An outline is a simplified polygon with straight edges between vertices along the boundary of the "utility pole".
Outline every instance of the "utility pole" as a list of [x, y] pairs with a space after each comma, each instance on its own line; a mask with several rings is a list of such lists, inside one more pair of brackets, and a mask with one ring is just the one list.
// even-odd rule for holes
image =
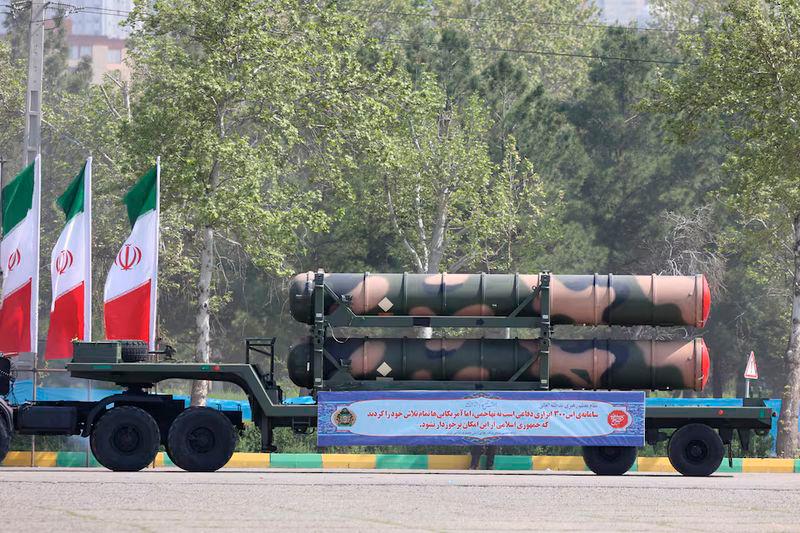
[[31, 16], [28, 61], [24, 146], [25, 156], [25, 166], [33, 162], [41, 147], [41, 127], [44, 43], [44, 15], [46, 3], [44, 0], [31, 0]]

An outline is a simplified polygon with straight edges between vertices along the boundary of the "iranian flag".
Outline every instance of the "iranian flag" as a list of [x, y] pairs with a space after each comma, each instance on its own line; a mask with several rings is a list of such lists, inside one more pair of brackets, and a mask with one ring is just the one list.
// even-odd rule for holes
[[160, 201], [159, 197], [160, 165], [159, 161], [145, 174], [123, 198], [133, 230], [118, 253], [108, 275], [104, 293], [104, 317], [106, 338], [110, 340], [135, 339], [147, 341], [151, 350], [155, 349], [156, 326], [156, 310]]
[[71, 182], [64, 193], [57, 199], [57, 204], [66, 215], [66, 223], [51, 254], [51, 272], [53, 299], [50, 312], [50, 320], [45, 353], [45, 359], [71, 358], [73, 353], [72, 340], [91, 340], [91, 169], [92, 158], [88, 158], [82, 170]]
[[40, 155], [34, 161], [2, 189], [2, 217], [3, 239], [0, 245], [0, 265], [3, 282], [0, 309], [0, 352], [7, 354], [37, 351], [38, 313], [39, 230], [40, 222], [40, 188], [41, 184]]

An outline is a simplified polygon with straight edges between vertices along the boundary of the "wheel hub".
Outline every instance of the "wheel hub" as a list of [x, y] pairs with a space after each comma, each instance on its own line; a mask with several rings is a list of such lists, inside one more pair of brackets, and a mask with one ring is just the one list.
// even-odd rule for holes
[[121, 425], [114, 433], [112, 439], [112, 444], [119, 452], [127, 454], [133, 453], [139, 446], [141, 438], [138, 428], [130, 425]]
[[708, 446], [703, 441], [697, 440], [691, 440], [686, 447], [686, 455], [688, 460], [694, 463], [702, 463], [708, 456]]
[[207, 453], [214, 448], [215, 442], [214, 433], [209, 429], [205, 427], [199, 427], [192, 430], [187, 436], [187, 441], [191, 450], [196, 453]]
[[599, 450], [603, 458], [608, 461], [613, 461], [617, 460], [620, 456], [622, 452], [618, 447], [603, 447]]

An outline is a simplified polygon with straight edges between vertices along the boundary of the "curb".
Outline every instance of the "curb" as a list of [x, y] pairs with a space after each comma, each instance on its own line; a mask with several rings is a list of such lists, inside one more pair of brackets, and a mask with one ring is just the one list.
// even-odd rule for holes
[[[465, 470], [469, 467], [470, 455], [412, 455], [390, 454], [318, 454], [250, 453], [236, 452], [224, 468], [261, 468], [338, 469], [408, 469], [431, 470]], [[583, 471], [588, 470], [580, 456], [519, 456], [497, 455], [494, 464], [494, 470]], [[800, 459], [756, 458], [734, 458], [732, 468], [725, 458], [717, 473], [800, 473]], [[33, 464], [37, 467], [86, 467], [86, 452], [35, 452]], [[667, 457], [639, 457], [630, 471], [675, 473]], [[32, 467], [31, 451], [11, 451], [2, 463], [4, 467]], [[175, 466], [164, 452], [159, 452], [153, 464], [154, 467]], [[89, 467], [100, 467], [94, 457], [90, 455]], [[485, 465], [485, 458], [481, 458], [481, 466]]]

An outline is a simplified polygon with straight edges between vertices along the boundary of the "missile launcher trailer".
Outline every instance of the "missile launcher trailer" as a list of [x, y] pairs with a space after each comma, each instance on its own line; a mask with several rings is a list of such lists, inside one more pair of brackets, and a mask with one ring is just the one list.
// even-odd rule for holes
[[[321, 271], [297, 276], [290, 285], [291, 316], [310, 326], [310, 337], [293, 346], [287, 362], [290, 379], [315, 393], [325, 391], [548, 391], [552, 389], [623, 390], [701, 390], [708, 379], [709, 357], [702, 339], [686, 341], [576, 340], [551, 339], [554, 324], [665, 325], [703, 326], [709, 314], [710, 296], [704, 276], [603, 276], [509, 275], [327, 274]], [[244, 363], [204, 364], [175, 362], [169, 352], [151, 352], [143, 361], [142, 346], [129, 342], [76, 343], [74, 360], [66, 366], [72, 377], [114, 382], [125, 390], [98, 402], [35, 402], [11, 407], [0, 398], [0, 455], [4, 455], [11, 433], [81, 435], [90, 438], [92, 451], [100, 463], [113, 470], [138, 470], [150, 464], [162, 444], [175, 465], [189, 471], [212, 471], [224, 466], [234, 451], [238, 427], [242, 427], [241, 412], [188, 407], [170, 395], [151, 393], [157, 383], [170, 379], [223, 381], [236, 384], [247, 394], [254, 422], [261, 430], [262, 452], [274, 451], [273, 430], [284, 426], [302, 434], [317, 426], [318, 405], [286, 404], [276, 379], [274, 339], [247, 339]], [[648, 407], [644, 416], [646, 443], [667, 441], [672, 466], [685, 475], [708, 475], [717, 470], [736, 432], [745, 450], [752, 432], [768, 433], [774, 413], [759, 399], [744, 399], [744, 407]], [[332, 328], [393, 328], [416, 326], [430, 327], [513, 328], [539, 331], [536, 339], [480, 339], [352, 338], [339, 343], [332, 335]], [[599, 474], [623, 474], [634, 464], [636, 447], [584, 446], [584, 458], [590, 469]], [[9, 373], [0, 366], [0, 395], [7, 392]], [[264, 357], [265, 365], [250, 361], [253, 355]]]

